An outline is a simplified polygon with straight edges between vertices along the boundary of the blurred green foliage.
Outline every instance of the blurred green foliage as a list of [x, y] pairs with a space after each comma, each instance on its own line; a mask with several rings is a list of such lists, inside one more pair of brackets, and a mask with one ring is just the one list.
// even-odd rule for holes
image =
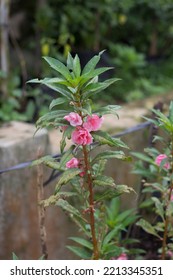
[[[41, 63], [41, 56], [51, 56], [63, 61], [66, 59], [68, 52], [74, 53], [78, 53], [81, 60], [87, 61], [95, 54], [106, 48], [106, 54], [101, 66], [114, 66], [115, 70], [110, 78], [115, 76], [122, 79], [119, 83], [110, 87], [102, 96], [99, 101], [111, 101], [113, 103], [130, 101], [144, 98], [155, 94], [167, 92], [173, 88], [172, 74], [173, 70], [173, 0], [159, 0], [155, 1], [145, 0], [89, 0], [85, 1], [81, 0], [58, 0], [28, 1], [16, 0], [11, 2], [10, 13], [10, 17], [14, 17], [23, 12], [24, 18], [18, 26], [20, 32], [17, 41], [26, 60], [28, 79], [37, 76], [42, 77], [48, 74], [46, 65]], [[18, 68], [18, 75], [21, 75], [16, 59], [21, 59], [14, 57], [10, 61], [13, 67]], [[46, 99], [45, 92], [41, 98]], [[38, 94], [33, 91], [33, 97]], [[12, 43], [11, 48], [15, 48]], [[15, 110], [18, 110], [15, 104]]]

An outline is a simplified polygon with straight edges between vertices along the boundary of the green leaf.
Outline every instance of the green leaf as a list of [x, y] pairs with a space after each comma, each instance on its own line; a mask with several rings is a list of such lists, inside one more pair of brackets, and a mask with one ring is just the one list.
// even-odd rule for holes
[[64, 149], [66, 145], [66, 138], [70, 139], [71, 138], [71, 134], [74, 129], [74, 127], [68, 126], [64, 132], [63, 133], [62, 138], [60, 142], [60, 150], [62, 154], [64, 150]]
[[52, 100], [52, 102], [50, 104], [49, 108], [50, 110], [54, 107], [58, 105], [62, 104], [66, 102], [68, 102], [68, 100], [66, 98], [62, 97]]
[[115, 185], [117, 186], [108, 189], [102, 194], [97, 194], [96, 201], [101, 201], [111, 199], [115, 197], [117, 197], [123, 194], [124, 193], [129, 193], [130, 191], [134, 191], [133, 189], [125, 185]]
[[105, 84], [103, 83], [105, 82], [100, 82], [96, 83], [89, 83], [85, 86], [83, 90], [84, 96], [85, 98], [90, 96], [92, 93], [97, 92], [103, 89], [104, 89]]
[[56, 170], [60, 170], [60, 166], [58, 162], [52, 161], [47, 161], [46, 163], [45, 161], [45, 165], [51, 168]]
[[40, 204], [43, 205], [45, 206], [43, 207], [47, 207], [51, 205], [55, 205], [58, 200], [62, 198], [63, 199], [65, 199], [69, 197], [75, 196], [77, 194], [74, 192], [59, 192], [55, 195], [52, 195], [48, 198], [41, 201]]
[[98, 175], [93, 181], [94, 185], [101, 186], [115, 186], [114, 179], [111, 177], [106, 176], [102, 175]]
[[41, 80], [37, 79], [35, 79], [28, 81], [31, 83], [39, 83], [44, 85], [61, 94], [67, 98], [67, 99], [72, 100], [72, 98], [71, 94], [64, 85], [58, 84], [63, 81], [61, 80], [63, 79], [53, 78], [46, 78]]
[[110, 146], [122, 147], [123, 148], [128, 148], [126, 144], [118, 138], [114, 138], [110, 136], [107, 132], [103, 131], [97, 131], [93, 133], [92, 134], [95, 140], [99, 142], [101, 144], [106, 144]]
[[99, 160], [108, 159], [114, 158], [124, 160], [126, 160], [130, 158], [126, 157], [123, 151], [106, 151], [101, 153], [100, 153], [93, 159], [92, 163], [93, 163]]
[[100, 113], [101, 115], [112, 114], [116, 115], [118, 116], [116, 111], [122, 108], [120, 107], [122, 106], [116, 105], [108, 105], [103, 107], [102, 107], [96, 110], [95, 112], [96, 114]]
[[74, 59], [73, 62], [73, 71], [76, 77], [80, 77], [81, 71], [81, 67], [79, 58], [77, 54], [76, 54]]
[[68, 52], [67, 62], [67, 66], [69, 70], [72, 70], [73, 68], [73, 58], [71, 54], [69, 53]]
[[88, 83], [84, 88], [83, 92], [83, 96], [82, 98], [84, 99], [89, 97], [90, 96], [94, 93], [95, 94], [99, 92], [104, 90], [112, 84], [117, 81], [121, 79], [113, 78], [111, 79], [109, 79], [103, 82], [93, 83]]
[[136, 224], [136, 225], [141, 227], [142, 229], [148, 233], [149, 233], [159, 238], [160, 240], [160, 237], [157, 233], [153, 226], [147, 221], [143, 219], [140, 219]]
[[55, 91], [61, 94], [65, 97], [70, 100], [72, 100], [72, 98], [71, 93], [64, 87], [66, 86], [61, 85], [57, 85], [49, 83], [42, 83], [45, 85]]
[[111, 226], [113, 220], [114, 223], [114, 221], [117, 217], [118, 213], [119, 215], [120, 207], [120, 199], [117, 197], [116, 197], [112, 199], [110, 203], [106, 208], [106, 213], [107, 211], [108, 218], [107, 222], [110, 223]]
[[49, 198], [45, 199], [40, 202], [40, 205], [44, 205], [42, 206], [47, 207], [51, 205], [55, 205], [55, 204], [59, 198], [59, 195], [51, 195]]
[[95, 177], [96, 176], [100, 175], [104, 172], [107, 161], [108, 160], [100, 160], [98, 164], [94, 164], [93, 167], [95, 173]]
[[68, 170], [64, 171], [57, 184], [56, 183], [55, 192], [60, 188], [58, 187], [61, 187], [63, 185], [67, 184], [67, 183], [81, 172], [81, 170], [76, 168], [69, 168], [71, 169], [66, 169]]
[[84, 247], [89, 248], [87, 249], [93, 250], [93, 244], [90, 242], [82, 238], [78, 237], [71, 237], [68, 239], [70, 239], [83, 246]]
[[68, 212], [73, 216], [73, 215], [81, 217], [81, 215], [79, 211], [71, 205], [65, 200], [63, 199], [59, 199], [56, 203], [56, 205], [60, 207], [64, 210]]
[[45, 156], [33, 161], [32, 160], [31, 167], [34, 166], [38, 165], [43, 163], [44, 164], [47, 162], [53, 161], [54, 163], [55, 160], [52, 156], [48, 155], [49, 156]]
[[123, 240], [123, 244], [129, 244], [140, 243], [140, 240], [133, 238], [129, 238], [125, 240]]
[[12, 254], [12, 259], [15, 260], [19, 260], [19, 259], [15, 253], [13, 251]]
[[94, 70], [94, 69], [98, 63], [102, 54], [105, 50], [101, 51], [98, 55], [96, 55], [89, 61], [88, 62], [85, 66], [82, 72], [82, 75], [87, 73], [93, 70]]
[[159, 214], [163, 221], [165, 220], [164, 217], [164, 209], [162, 204], [158, 198], [157, 197], [153, 197], [151, 198], [152, 200], [155, 204], [156, 209], [156, 213]]
[[36, 123], [37, 126], [44, 122], [53, 121], [56, 119], [60, 119], [60, 120], [62, 119], [63, 121], [64, 116], [68, 114], [69, 114], [70, 111], [64, 110], [55, 110], [50, 112], [49, 112], [44, 115], [45, 116], [40, 117]]
[[72, 152], [74, 148], [73, 144], [63, 155], [61, 158], [60, 163], [60, 168], [64, 168], [67, 161], [69, 161], [72, 157]]
[[46, 156], [44, 157], [43, 157], [37, 160], [32, 161], [31, 166], [31, 167], [36, 165], [43, 164], [51, 168], [56, 170], [60, 170], [60, 165], [58, 161], [57, 163], [58, 158], [54, 158], [51, 156]]
[[173, 125], [169, 118], [166, 117], [163, 113], [158, 110], [153, 110], [155, 109], [151, 110], [155, 113], [158, 118], [160, 125], [164, 127], [169, 133], [170, 131], [173, 132]]
[[115, 243], [112, 243], [104, 245], [103, 249], [102, 250], [104, 258], [104, 260], [106, 255], [106, 259], [110, 260], [112, 256], [113, 257], [115, 257], [113, 258], [120, 256], [123, 251], [124, 250], [120, 247], [113, 244]]
[[150, 198], [146, 200], [141, 203], [139, 207], [142, 209], [143, 208], [147, 208], [153, 205], [154, 203], [154, 201]]
[[120, 231], [124, 229], [122, 226], [123, 225], [116, 225], [118, 226], [114, 226], [116, 227], [108, 233], [104, 238], [103, 243], [102, 247], [103, 246], [104, 249], [104, 245], [108, 244], [110, 241], [116, 237], [117, 237], [117, 236], [119, 232]]
[[90, 252], [89, 252], [85, 249], [80, 247], [72, 246], [66, 246], [66, 247], [82, 259], [91, 259], [92, 256]]
[[134, 209], [130, 209], [126, 210], [121, 213], [119, 213], [119, 214], [116, 219], [115, 218], [116, 223], [123, 223], [126, 219], [132, 217], [130, 216], [134, 215]]
[[38, 260], [45, 260], [45, 256], [43, 254], [41, 257], [40, 256]]
[[62, 63], [58, 60], [50, 57], [44, 56], [46, 57], [43, 57], [46, 61], [51, 67], [52, 68], [62, 75], [63, 76], [68, 80], [71, 80], [72, 78], [72, 77], [67, 67]]
[[119, 195], [120, 195], [124, 193], [130, 193], [132, 190], [134, 193], [134, 189], [130, 187], [129, 187], [126, 185], [116, 185], [116, 189], [115, 190], [118, 196]]
[[82, 78], [86, 80], [87, 81], [92, 78], [96, 76], [98, 76], [103, 73], [109, 70], [113, 69], [113, 67], [100, 67], [102, 68], [93, 69], [95, 70], [88, 72], [90, 73], [86, 73], [85, 76], [84, 74]]
[[153, 164], [153, 160], [149, 157], [141, 153], [137, 152], [132, 152], [131, 154], [137, 158], [149, 163]]

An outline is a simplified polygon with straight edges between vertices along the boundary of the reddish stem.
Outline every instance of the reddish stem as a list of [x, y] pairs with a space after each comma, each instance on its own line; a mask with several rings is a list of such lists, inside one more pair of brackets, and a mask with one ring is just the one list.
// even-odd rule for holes
[[95, 225], [94, 208], [94, 200], [93, 187], [93, 183], [91, 173], [91, 169], [89, 161], [89, 157], [88, 152], [86, 146], [83, 146], [83, 152], [85, 165], [85, 169], [87, 176], [87, 180], [89, 192], [89, 196], [90, 220], [91, 233], [92, 237], [93, 247], [93, 259], [99, 259], [99, 255], [98, 244], [96, 236]]

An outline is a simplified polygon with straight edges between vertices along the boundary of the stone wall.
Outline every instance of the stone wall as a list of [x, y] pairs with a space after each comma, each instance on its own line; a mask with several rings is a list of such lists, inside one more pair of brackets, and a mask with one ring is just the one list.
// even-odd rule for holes
[[[0, 259], [12, 259], [12, 252], [19, 256], [20, 259], [38, 259], [41, 255], [37, 203], [37, 173], [36, 168], [32, 167], [21, 169], [4, 173], [0, 175]], [[36, 158], [38, 153], [38, 149], [44, 150], [44, 154], [51, 154], [51, 148], [47, 131], [43, 130], [38, 133], [33, 137], [35, 130], [35, 126], [23, 123], [13, 122], [11, 124], [0, 129], [0, 170], [6, 168], [10, 167], [19, 163], [32, 160]], [[52, 259], [69, 259], [73, 257], [65, 247], [69, 234], [73, 234], [74, 228], [69, 220], [61, 210], [56, 207], [50, 207], [46, 212], [46, 223], [49, 258]], [[45, 188], [45, 196], [47, 197], [53, 192], [54, 184], [52, 184]], [[46, 168], [44, 171], [44, 180], [47, 180], [50, 174], [50, 170]]]

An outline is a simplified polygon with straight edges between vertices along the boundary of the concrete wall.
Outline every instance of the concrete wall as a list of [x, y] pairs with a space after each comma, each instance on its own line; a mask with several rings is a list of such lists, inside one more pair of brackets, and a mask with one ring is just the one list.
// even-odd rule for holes
[[[1, 174], [0, 177], [0, 259], [12, 259], [12, 251], [21, 259], [38, 259], [41, 255], [37, 203], [37, 190], [36, 186], [37, 182], [37, 173], [35, 167], [22, 169]], [[19, 163], [32, 160], [36, 158], [38, 153], [38, 149], [41, 148], [44, 152], [44, 154], [51, 154], [51, 149], [49, 141], [48, 133], [44, 130], [36, 134], [34, 138], [35, 126], [23, 123], [14, 122], [9, 125], [0, 129], [0, 170], [6, 168], [7, 168]], [[69, 234], [73, 236], [74, 227], [68, 217], [57, 207], [50, 207], [46, 212], [47, 244], [48, 242], [49, 259], [71, 259], [72, 255], [65, 247]], [[52, 184], [45, 188], [45, 196], [47, 197], [53, 192], [54, 184]], [[44, 180], [47, 180], [50, 174], [50, 169], [44, 169]]]

